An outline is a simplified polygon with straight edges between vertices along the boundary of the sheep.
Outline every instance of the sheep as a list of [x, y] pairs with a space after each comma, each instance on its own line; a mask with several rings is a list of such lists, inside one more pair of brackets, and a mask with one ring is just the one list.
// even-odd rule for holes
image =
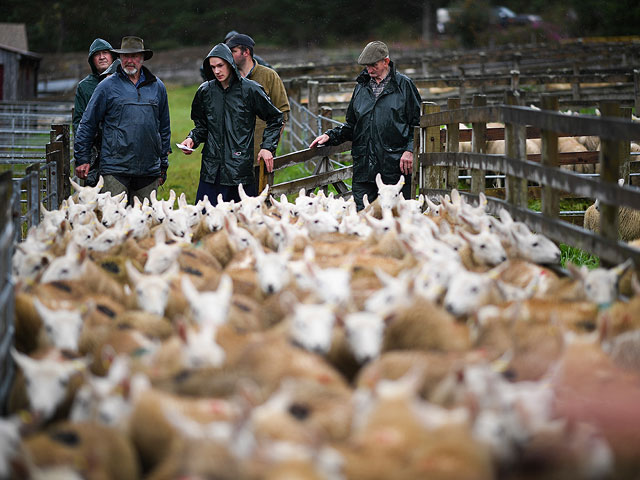
[[126, 270], [134, 290], [138, 306], [144, 311], [158, 315], [164, 315], [169, 296], [170, 282], [171, 278], [177, 274], [177, 268], [169, 269], [161, 274], [152, 274], [146, 275], [139, 272], [128, 259], [126, 265]]
[[87, 368], [89, 359], [85, 358], [70, 359], [63, 357], [58, 349], [44, 352], [42, 358], [32, 358], [11, 348], [11, 356], [20, 368], [21, 376], [15, 379], [9, 398], [9, 410], [15, 412], [22, 408], [29, 411], [42, 422], [53, 418], [56, 412], [64, 416], [70, 407], [70, 403], [78, 387], [77, 374]]
[[584, 294], [584, 298], [589, 300], [603, 307], [609, 305], [617, 299], [618, 295], [618, 286], [620, 279], [633, 265], [633, 261], [630, 259], [614, 268], [610, 269], [598, 268], [590, 270], [585, 266], [579, 268], [571, 262], [567, 262], [567, 268], [583, 287]]
[[126, 480], [134, 480], [140, 478], [141, 471], [137, 456], [130, 441], [125, 434], [114, 429], [96, 423], [88, 422], [75, 423], [69, 422], [61, 422], [24, 440], [23, 445], [24, 453], [30, 465], [32, 478], [58, 478], [53, 476], [38, 476], [38, 472], [57, 471], [65, 472], [60, 478], [116, 478]]
[[[619, 218], [618, 235], [619, 239], [625, 242], [631, 242], [640, 238], [640, 211], [629, 207], [618, 207], [618, 220]], [[592, 231], [596, 233], [600, 233], [600, 223], [599, 200], [597, 199], [595, 203], [588, 207], [584, 214], [583, 227], [588, 230]], [[624, 179], [619, 179], [618, 184], [621, 188], [624, 183]]]
[[78, 202], [87, 205], [94, 209], [97, 205], [100, 191], [104, 184], [104, 180], [101, 175], [97, 183], [94, 187], [88, 186], [84, 187], [75, 182], [72, 178], [69, 178], [71, 184], [76, 192]]
[[38, 298], [34, 298], [34, 305], [42, 321], [43, 328], [41, 332], [45, 333], [46, 341], [39, 343], [43, 346], [52, 346], [61, 350], [68, 350], [74, 352], [78, 350], [78, 344], [83, 322], [82, 313], [75, 309], [70, 310], [64, 309], [59, 309], [53, 310], [48, 308], [39, 301]]
[[447, 311], [455, 316], [460, 317], [470, 314], [481, 306], [493, 303], [501, 303], [503, 299], [494, 279], [482, 274], [462, 270], [451, 279], [443, 303]]

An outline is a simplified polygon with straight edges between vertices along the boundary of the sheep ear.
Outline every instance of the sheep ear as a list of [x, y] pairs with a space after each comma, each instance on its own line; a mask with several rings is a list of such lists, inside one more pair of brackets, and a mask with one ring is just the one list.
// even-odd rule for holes
[[378, 188], [379, 189], [383, 188], [385, 184], [382, 182], [381, 175], [382, 174], [378, 173], [375, 178], [376, 184]]
[[195, 287], [187, 275], [182, 277], [181, 282], [182, 291], [190, 304], [194, 304], [198, 302], [199, 294], [198, 290]]
[[584, 279], [584, 272], [581, 267], [578, 266], [569, 260], [569, 261], [566, 262], [566, 268], [574, 278], [580, 280]]
[[238, 191], [240, 198], [241, 201], [245, 201], [248, 197], [248, 195], [246, 194], [242, 184], [241, 182], [238, 186]]
[[630, 258], [626, 260], [626, 261], [619, 265], [613, 268], [613, 272], [615, 273], [617, 277], [620, 277], [626, 273], [634, 264], [633, 260]]
[[99, 192], [102, 188], [104, 185], [104, 179], [102, 175], [101, 176], [100, 174], [99, 179], [95, 187], [95, 189]]

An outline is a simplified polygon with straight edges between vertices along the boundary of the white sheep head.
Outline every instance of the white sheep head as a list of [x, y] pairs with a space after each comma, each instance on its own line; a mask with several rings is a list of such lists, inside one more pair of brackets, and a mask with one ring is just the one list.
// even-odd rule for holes
[[461, 316], [471, 314], [480, 307], [489, 303], [493, 300], [496, 289], [493, 279], [485, 275], [464, 270], [460, 270], [450, 281], [448, 290], [444, 299], [444, 306], [448, 312], [456, 316]]
[[22, 371], [25, 378], [26, 388], [30, 406], [30, 411], [35, 415], [45, 419], [49, 419], [68, 394], [67, 388], [71, 377], [75, 374], [85, 370], [90, 360], [86, 358], [69, 360], [58, 355], [59, 351], [52, 351], [50, 355], [41, 359], [35, 359], [23, 354], [12, 348], [11, 353], [14, 360]]
[[350, 313], [344, 318], [344, 326], [348, 342], [353, 353], [358, 363], [363, 364], [379, 356], [382, 348], [384, 331], [386, 326], [384, 318], [376, 312], [362, 311]]
[[395, 184], [384, 184], [380, 172], [376, 176], [376, 184], [378, 188], [378, 195], [377, 200], [382, 210], [392, 210], [403, 198], [401, 191], [405, 183], [405, 179], [404, 175], [401, 175], [399, 181]]
[[181, 282], [183, 292], [189, 303], [194, 319], [197, 324], [202, 326], [210, 324], [216, 327], [226, 323], [230, 308], [233, 289], [233, 284], [231, 278], [226, 273], [221, 276], [217, 290], [200, 292], [195, 287], [187, 275], [183, 276]]
[[98, 195], [104, 184], [104, 178], [100, 175], [99, 179], [95, 187], [86, 186], [82, 186], [77, 183], [71, 178], [69, 179], [71, 184], [74, 188], [77, 193], [78, 202], [91, 206], [93, 209], [97, 205]]
[[498, 237], [492, 233], [488, 229], [484, 229], [477, 234], [473, 234], [467, 233], [462, 229], [459, 234], [466, 240], [471, 248], [472, 258], [477, 265], [482, 265], [495, 266], [507, 260], [507, 255]]
[[332, 331], [335, 320], [335, 316], [332, 306], [326, 303], [316, 304], [296, 303], [291, 317], [289, 334], [292, 342], [297, 345], [309, 351], [321, 354], [326, 354], [331, 347]]
[[40, 279], [41, 283], [46, 283], [61, 280], [67, 280], [79, 278], [83, 274], [86, 257], [86, 250], [80, 248], [71, 240], [66, 247], [65, 255], [55, 258], [48, 266]]
[[575, 278], [581, 282], [586, 299], [603, 306], [608, 305], [617, 300], [618, 296], [618, 286], [620, 279], [634, 264], [632, 258], [611, 269], [601, 268], [590, 270], [586, 266], [578, 267], [571, 262], [567, 262], [567, 268]]
[[257, 197], [250, 196], [246, 194], [242, 184], [238, 184], [238, 192], [241, 199], [238, 212], [242, 212], [247, 219], [252, 220], [256, 216], [261, 216], [265, 213], [264, 206], [268, 194], [269, 185], [266, 185], [262, 192]]
[[178, 273], [178, 264], [174, 263], [169, 269], [159, 274], [144, 274], [138, 271], [128, 259], [125, 266], [131, 284], [135, 293], [138, 307], [142, 310], [163, 317], [169, 296], [171, 279]]
[[34, 306], [42, 321], [42, 325], [47, 338], [54, 347], [63, 350], [67, 350], [74, 352], [78, 351], [78, 344], [83, 325], [82, 313], [76, 309], [71, 310], [63, 309], [50, 309], [46, 306], [37, 298], [34, 298]]
[[289, 277], [288, 262], [291, 255], [287, 252], [280, 253], [272, 252], [264, 252], [260, 244], [254, 243], [252, 247], [255, 259], [255, 266], [257, 273], [259, 285], [263, 293], [270, 295], [281, 291], [289, 282]]
[[144, 268], [145, 273], [154, 274], [160, 274], [168, 270], [176, 263], [181, 251], [180, 245], [176, 244], [166, 244], [166, 233], [162, 228], [158, 228], [154, 235], [155, 245], [149, 249], [147, 259]]

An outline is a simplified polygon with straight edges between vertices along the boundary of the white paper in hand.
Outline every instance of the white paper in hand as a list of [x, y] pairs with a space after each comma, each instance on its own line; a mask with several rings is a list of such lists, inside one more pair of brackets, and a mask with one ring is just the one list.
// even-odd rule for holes
[[194, 149], [190, 148], [185, 145], [177, 143], [176, 142], [176, 146], [182, 150], [188, 151], [192, 152], [196, 150]]

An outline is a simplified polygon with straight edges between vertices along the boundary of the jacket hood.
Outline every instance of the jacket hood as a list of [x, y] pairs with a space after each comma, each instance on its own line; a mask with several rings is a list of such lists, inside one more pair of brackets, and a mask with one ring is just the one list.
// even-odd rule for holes
[[100, 38], [96, 38], [92, 43], [89, 50], [88, 61], [91, 67], [93, 74], [97, 76], [98, 72], [92, 60], [93, 55], [98, 52], [104, 50], [112, 50], [113, 48], [110, 43], [105, 40]]
[[207, 80], [214, 80], [215, 77], [211, 68], [209, 64], [209, 59], [212, 57], [217, 57], [221, 58], [226, 61], [232, 66], [233, 72], [232, 74], [235, 73], [236, 79], [241, 78], [236, 65], [234, 61], [233, 56], [230, 49], [227, 45], [223, 43], [219, 43], [213, 47], [203, 62], [203, 69], [204, 75]]

